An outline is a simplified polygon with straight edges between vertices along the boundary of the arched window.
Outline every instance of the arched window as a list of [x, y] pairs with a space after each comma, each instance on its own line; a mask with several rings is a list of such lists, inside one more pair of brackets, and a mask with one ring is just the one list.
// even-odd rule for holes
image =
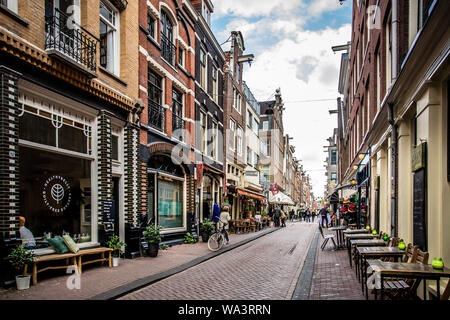
[[168, 62], [172, 65], [175, 65], [175, 61], [176, 49], [175, 45], [173, 43], [173, 25], [166, 12], [162, 10], [161, 15], [161, 45], [162, 57]]

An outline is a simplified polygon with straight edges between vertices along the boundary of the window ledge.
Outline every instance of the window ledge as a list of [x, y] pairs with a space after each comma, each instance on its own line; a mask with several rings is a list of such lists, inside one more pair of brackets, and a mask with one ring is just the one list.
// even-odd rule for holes
[[119, 77], [113, 73], [104, 68], [105, 67], [99, 66], [98, 69], [107, 75], [111, 77], [115, 80], [126, 86], [127, 86], [127, 82], [126, 82]]
[[0, 4], [0, 12], [4, 13], [18, 22], [27, 27], [28, 27], [29, 23], [29, 22], [24, 19], [18, 15], [18, 14], [13, 11], [9, 9], [5, 6]]

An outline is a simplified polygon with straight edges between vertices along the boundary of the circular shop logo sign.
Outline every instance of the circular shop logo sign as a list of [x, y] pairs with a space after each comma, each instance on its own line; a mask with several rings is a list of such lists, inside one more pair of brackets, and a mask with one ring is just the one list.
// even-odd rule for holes
[[43, 200], [46, 205], [53, 213], [58, 214], [62, 214], [68, 207], [70, 203], [71, 199], [70, 187], [67, 181], [63, 177], [59, 176], [52, 176], [46, 180], [44, 184], [43, 195]]

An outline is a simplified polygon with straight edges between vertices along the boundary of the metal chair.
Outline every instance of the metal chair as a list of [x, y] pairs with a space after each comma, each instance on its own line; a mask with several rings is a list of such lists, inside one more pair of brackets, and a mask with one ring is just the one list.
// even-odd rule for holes
[[322, 228], [322, 227], [319, 223], [319, 228], [321, 235], [324, 240], [321, 246], [322, 251], [323, 251], [329, 239], [331, 239], [333, 243], [334, 247], [334, 250], [338, 249], [337, 248], [337, 246], [334, 240], [335, 236], [334, 234], [328, 234], [324, 235]]

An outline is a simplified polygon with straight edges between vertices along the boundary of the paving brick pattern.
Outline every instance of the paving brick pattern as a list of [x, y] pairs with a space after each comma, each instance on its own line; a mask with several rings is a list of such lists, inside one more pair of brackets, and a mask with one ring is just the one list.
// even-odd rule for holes
[[124, 300], [182, 300], [186, 299], [199, 300], [212, 300], [217, 299], [236, 300], [282, 300], [291, 299], [304, 260], [316, 228], [315, 224], [294, 222], [288, 223], [287, 227], [244, 245], [189, 269], [120, 298]]
[[[136, 280], [151, 276], [169, 270], [211, 253], [206, 244], [201, 241], [195, 244], [184, 244], [171, 247], [167, 250], [160, 250], [157, 258], [143, 257], [132, 259], [121, 259], [119, 268], [110, 268], [96, 264], [88, 265], [83, 268], [83, 272], [81, 276], [81, 289], [75, 289], [71, 290], [67, 288], [66, 284], [70, 275], [66, 275], [64, 270], [57, 271], [56, 275], [48, 275], [48, 271], [38, 274], [38, 283], [34, 287], [32, 284], [29, 290], [19, 291], [14, 288], [4, 289], [0, 287], [0, 300], [6, 300], [21, 299], [32, 300], [36, 299], [43, 300], [75, 300], [88, 299], [107, 291], [127, 284]], [[239, 234], [232, 234], [230, 237], [233, 244], [240, 242], [266, 232], [274, 230], [270, 228], [262, 231]]]
[[[361, 284], [357, 279], [354, 267], [350, 269], [347, 250], [341, 250], [333, 251], [333, 245], [330, 239], [325, 249], [322, 252], [320, 245], [322, 244], [323, 238], [319, 235], [314, 271], [309, 300], [364, 300], [365, 298], [361, 289]], [[324, 234], [333, 233], [324, 228]]]

